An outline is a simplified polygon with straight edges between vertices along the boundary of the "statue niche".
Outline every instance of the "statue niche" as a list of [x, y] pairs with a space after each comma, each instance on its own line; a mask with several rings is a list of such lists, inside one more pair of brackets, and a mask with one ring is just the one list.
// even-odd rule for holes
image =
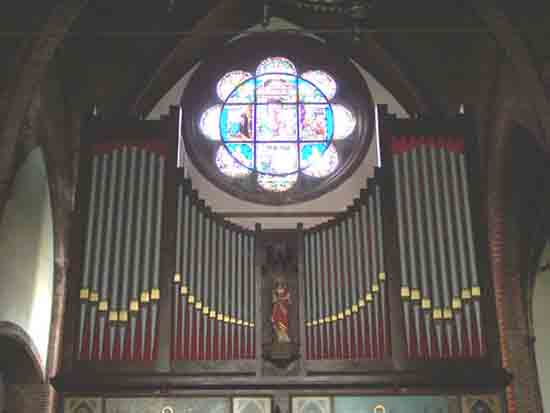
[[293, 297], [292, 280], [296, 279], [296, 268], [294, 256], [291, 250], [284, 241], [267, 246], [266, 251], [266, 263], [264, 267], [264, 273], [271, 289], [271, 337], [271, 341], [263, 344], [264, 358], [282, 368], [298, 358], [298, 347], [293, 333], [297, 326], [292, 326], [293, 320], [292, 313]]

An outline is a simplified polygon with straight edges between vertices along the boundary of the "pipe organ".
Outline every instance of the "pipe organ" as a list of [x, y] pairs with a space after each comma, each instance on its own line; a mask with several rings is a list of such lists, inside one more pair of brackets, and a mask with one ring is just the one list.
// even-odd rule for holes
[[178, 165], [177, 111], [158, 121], [91, 121], [84, 141], [76, 209], [62, 370], [54, 384], [65, 393], [127, 392], [164, 389], [192, 389], [208, 392], [276, 391], [335, 391], [344, 388], [357, 392], [381, 389], [387, 394], [405, 388], [425, 392], [435, 388], [454, 392], [499, 391], [509, 378], [500, 367], [493, 299], [485, 255], [486, 242], [478, 218], [480, 211], [476, 182], [476, 152], [470, 121], [464, 117], [447, 120], [399, 120], [386, 115], [381, 124], [382, 164], [348, 208], [321, 225], [277, 231], [244, 228], [227, 220], [206, 204], [183, 169], [187, 165]]
[[160, 293], [160, 250], [165, 154], [140, 145], [122, 145], [115, 147], [108, 145], [96, 145], [92, 147], [91, 180], [80, 293], [80, 311], [77, 358], [83, 360], [152, 360], [156, 358], [158, 346], [157, 333]]
[[376, 178], [368, 182], [368, 190], [363, 191], [352, 207], [340, 217], [318, 227], [305, 231], [303, 235], [305, 299], [306, 358], [311, 360], [320, 359], [382, 359], [391, 356], [391, 349], [389, 329], [389, 305], [387, 294], [383, 237], [381, 191]]
[[429, 136], [393, 136], [391, 142], [391, 155], [397, 216], [399, 259], [401, 275], [401, 295], [406, 330], [407, 356], [411, 358], [457, 358], [482, 357], [485, 352], [483, 324], [480, 299], [482, 294], [479, 278], [473, 236], [470, 199], [464, 150], [464, 141], [463, 137]]
[[172, 346], [171, 359], [176, 360], [234, 360], [255, 358], [255, 287], [254, 267], [255, 245], [255, 234], [224, 221], [218, 217], [200, 201], [196, 192], [191, 190], [191, 182], [185, 181], [177, 186], [176, 231], [176, 248], [175, 271], [173, 281]]

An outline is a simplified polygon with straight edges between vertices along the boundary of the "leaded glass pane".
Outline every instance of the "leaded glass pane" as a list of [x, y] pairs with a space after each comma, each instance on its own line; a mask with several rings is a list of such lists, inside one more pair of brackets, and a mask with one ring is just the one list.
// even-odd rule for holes
[[246, 80], [252, 77], [250, 73], [242, 71], [231, 71], [224, 75], [217, 85], [217, 95], [223, 102], [229, 97], [228, 103], [252, 103], [254, 100], [254, 84], [253, 80], [243, 83]]
[[257, 123], [256, 138], [258, 141], [297, 140], [297, 117], [295, 105], [273, 104], [257, 105]]
[[276, 144], [266, 143], [256, 145], [256, 152], [257, 156], [256, 163], [256, 168], [260, 173], [271, 174], [286, 174], [294, 172], [298, 169], [297, 144], [288, 143], [278, 143]]
[[327, 102], [327, 100], [320, 91], [322, 90], [318, 88], [313, 84], [303, 79], [299, 79], [299, 101], [307, 103], [323, 103]]
[[319, 70], [308, 71], [299, 76], [293, 63], [284, 57], [269, 57], [258, 65], [255, 75], [239, 70], [228, 72], [217, 83], [217, 94], [222, 104], [215, 105], [206, 110], [201, 117], [199, 124], [201, 131], [208, 139], [224, 142], [224, 146], [219, 147], [215, 156], [216, 165], [223, 174], [232, 177], [243, 177], [256, 170], [255, 177], [259, 186], [269, 191], [280, 192], [288, 190], [296, 184], [300, 172], [312, 177], [323, 178], [333, 173], [339, 165], [339, 157], [335, 146], [331, 144], [332, 139], [345, 139], [355, 130], [356, 120], [351, 111], [342, 105], [329, 103], [337, 93], [337, 82], [326, 72]]
[[254, 161], [253, 146], [246, 144], [228, 144], [225, 146], [221, 146], [218, 150], [216, 156], [216, 164], [219, 170], [224, 174], [231, 177], [240, 177], [245, 176], [251, 173], [251, 169]]
[[253, 139], [253, 134], [254, 128], [253, 124], [254, 120], [254, 116], [253, 105], [225, 105], [221, 111], [218, 122], [221, 130], [221, 135], [224, 141], [249, 141]]
[[204, 135], [208, 138], [212, 140], [221, 140], [220, 135], [220, 130], [219, 126], [221, 109], [221, 105], [214, 105], [206, 110], [202, 115], [199, 124], [201, 130]]
[[269, 57], [262, 61], [258, 66], [256, 70], [256, 75], [261, 75], [265, 73], [282, 73], [297, 74], [296, 68], [292, 62], [288, 59], [283, 57]]
[[285, 102], [296, 102], [297, 98], [297, 86], [296, 88], [297, 79], [295, 75], [277, 74], [267, 74], [256, 77], [256, 98], [258, 103]]
[[334, 125], [332, 110], [330, 104], [314, 105], [310, 105], [300, 104], [299, 108], [300, 114], [300, 136], [301, 140], [329, 141], [332, 137]]
[[[337, 88], [336, 81], [326, 72], [319, 70], [314, 70], [303, 73], [300, 77], [312, 83], [304, 82], [300, 82], [300, 100], [306, 102], [306, 101], [321, 102], [332, 99], [336, 94]], [[315, 85], [313, 93], [307, 85]], [[318, 92], [322, 90], [322, 94]], [[303, 85], [304, 90], [301, 89]]]
[[341, 105], [336, 104], [331, 106], [334, 114], [334, 139], [338, 140], [347, 138], [351, 134], [355, 128], [356, 124], [356, 120], [352, 113], [345, 107]]
[[327, 148], [324, 144], [302, 144], [300, 155], [301, 157], [301, 164], [304, 168], [303, 173], [307, 175], [320, 178], [328, 176], [335, 171], [338, 165], [338, 155], [334, 146], [332, 145]]
[[283, 192], [288, 190], [294, 186], [297, 180], [298, 174], [294, 174], [282, 176], [265, 175], [261, 174], [262, 175], [258, 175], [258, 182], [259, 186], [269, 191], [276, 192]]

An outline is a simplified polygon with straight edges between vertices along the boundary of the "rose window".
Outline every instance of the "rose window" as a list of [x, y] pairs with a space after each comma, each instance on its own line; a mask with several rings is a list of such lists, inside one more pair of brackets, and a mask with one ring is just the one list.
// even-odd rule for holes
[[325, 179], [336, 172], [341, 163], [341, 144], [353, 135], [357, 121], [352, 110], [338, 99], [338, 85], [334, 77], [322, 70], [308, 70], [300, 73], [292, 61], [284, 57], [270, 57], [260, 62], [253, 73], [242, 70], [229, 71], [217, 80], [216, 95], [218, 100], [200, 114], [199, 127], [204, 139], [216, 144], [214, 160], [219, 172], [228, 178], [245, 180], [261, 191], [281, 193], [292, 190], [301, 178], [309, 182], [308, 186], [315, 186], [315, 181]]

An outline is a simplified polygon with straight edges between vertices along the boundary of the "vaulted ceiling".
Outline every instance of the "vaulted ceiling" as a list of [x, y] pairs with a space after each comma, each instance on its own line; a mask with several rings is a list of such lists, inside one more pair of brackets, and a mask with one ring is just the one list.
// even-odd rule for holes
[[[259, 0], [207, 0], [190, 2], [181, 0], [138, 1], [122, 0], [117, 1], [97, 0], [86, 3], [57, 52], [60, 64], [59, 69], [69, 95], [78, 90], [78, 96], [68, 96], [74, 103], [86, 107], [95, 104], [108, 113], [146, 113], [192, 64], [228, 38], [262, 21], [264, 3]], [[396, 0], [378, 0], [369, 13], [367, 24], [368, 33], [363, 33], [360, 40], [353, 40], [349, 21], [342, 17], [316, 14], [272, 0], [271, 15], [281, 17], [308, 30], [316, 31], [331, 44], [363, 64], [398, 98], [409, 111], [447, 110], [470, 99], [476, 93], [475, 84], [468, 81], [476, 76], [487, 46], [495, 42], [495, 37], [477, 13], [475, 2], [454, 0], [423, 0], [419, 2]], [[0, 39], [3, 55], [9, 59], [17, 59], [18, 53], [32, 38], [26, 35], [40, 32], [51, 15], [69, 3], [79, 3], [75, 0], [58, 1], [46, 0], [39, 1], [20, 0], [0, 15], [0, 25], [4, 34]], [[550, 2], [504, 2], [497, 3], [512, 23], [525, 43], [535, 63], [544, 62], [550, 51], [546, 36]], [[0, 65], [0, 78], [6, 79], [11, 65]]]

